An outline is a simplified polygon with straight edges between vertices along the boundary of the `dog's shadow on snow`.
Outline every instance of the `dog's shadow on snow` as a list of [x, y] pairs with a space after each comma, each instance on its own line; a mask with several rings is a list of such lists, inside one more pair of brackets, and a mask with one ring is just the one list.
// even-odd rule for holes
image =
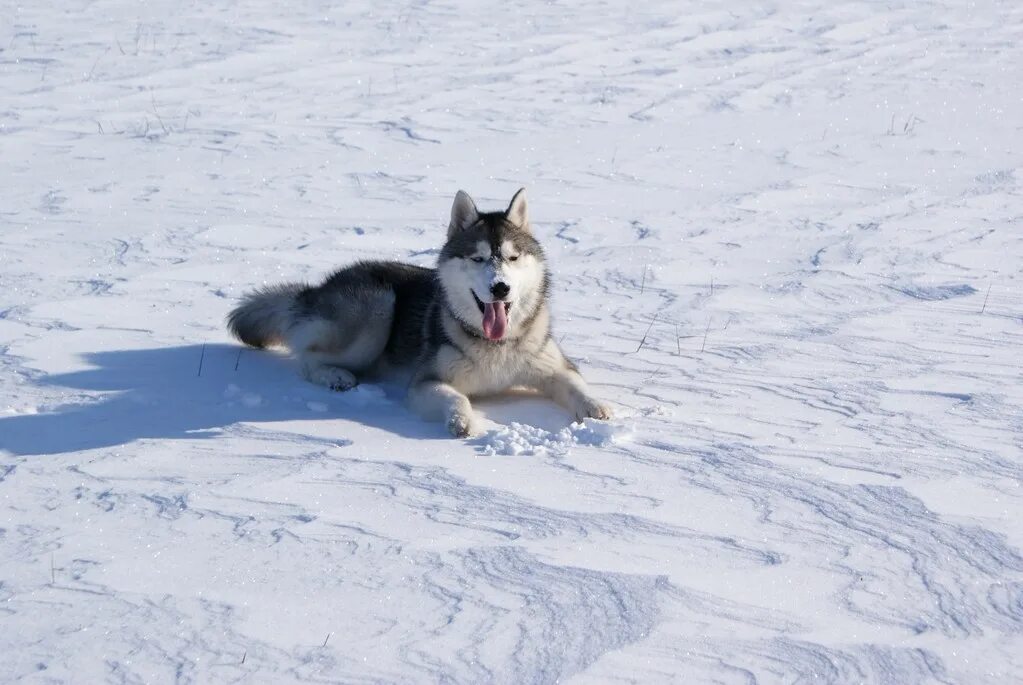
[[[215, 437], [234, 424], [294, 421], [334, 421], [338, 429], [328, 437], [342, 445], [350, 439], [351, 426], [337, 418], [416, 439], [451, 439], [442, 424], [422, 420], [404, 405], [404, 388], [397, 384], [364, 384], [349, 392], [337, 393], [309, 384], [298, 375], [296, 362], [287, 356], [230, 345], [210, 344], [87, 353], [83, 358], [93, 368], [41, 378], [39, 383], [77, 390], [108, 392], [103, 398], [62, 405], [42, 413], [0, 417], [0, 449], [19, 455], [44, 455], [121, 445], [142, 439], [198, 439]], [[554, 430], [571, 422], [566, 412], [543, 399], [525, 397], [485, 401], [479, 404], [485, 415], [501, 422], [519, 421]], [[315, 434], [322, 439], [327, 434], [320, 428]]]

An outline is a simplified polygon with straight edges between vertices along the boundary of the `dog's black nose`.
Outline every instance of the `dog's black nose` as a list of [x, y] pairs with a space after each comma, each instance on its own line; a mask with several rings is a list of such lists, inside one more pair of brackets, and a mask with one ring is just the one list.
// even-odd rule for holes
[[500, 299], [506, 297], [510, 291], [510, 287], [506, 284], [502, 282], [496, 282], [491, 287], [491, 292], [493, 296]]

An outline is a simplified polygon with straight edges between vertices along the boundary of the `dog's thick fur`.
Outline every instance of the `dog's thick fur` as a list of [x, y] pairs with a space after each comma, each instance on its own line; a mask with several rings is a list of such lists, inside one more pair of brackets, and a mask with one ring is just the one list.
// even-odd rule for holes
[[227, 319], [231, 332], [243, 342], [254, 347], [284, 345], [297, 355], [306, 379], [342, 391], [356, 386], [359, 374], [399, 367], [410, 367], [412, 378], [407, 398], [423, 417], [445, 421], [452, 434], [461, 438], [481, 432], [480, 422], [472, 410], [469, 397], [498, 393], [516, 385], [535, 388], [566, 408], [576, 418], [610, 419], [610, 408], [593, 397], [575, 365], [566, 359], [550, 335], [549, 280], [543, 250], [532, 234], [523, 188], [504, 212], [480, 213], [468, 195], [460, 190], [453, 203], [447, 239], [435, 270], [399, 262], [365, 261], [341, 268], [316, 287], [293, 284], [272, 286], [249, 293]]

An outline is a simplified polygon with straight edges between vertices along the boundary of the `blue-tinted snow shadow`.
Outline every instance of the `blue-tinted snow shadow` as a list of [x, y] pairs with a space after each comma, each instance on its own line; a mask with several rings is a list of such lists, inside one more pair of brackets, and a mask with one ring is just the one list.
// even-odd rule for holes
[[[19, 455], [43, 455], [122, 445], [141, 439], [201, 439], [215, 437], [225, 428], [241, 422], [335, 421], [337, 435], [330, 438], [343, 442], [351, 428], [340, 418], [415, 439], [451, 439], [442, 423], [424, 421], [407, 409], [403, 402], [404, 390], [400, 385], [365, 385], [347, 393], [338, 393], [310, 384], [299, 376], [296, 362], [283, 355], [231, 345], [207, 344], [135, 350], [118, 350], [89, 353], [83, 359], [93, 368], [45, 377], [42, 384], [109, 394], [101, 398], [60, 406], [49, 412], [0, 418], [0, 449]], [[488, 417], [531, 423], [545, 414], [535, 404], [546, 405], [545, 425], [561, 413], [561, 425], [568, 425], [568, 416], [542, 399], [523, 400], [521, 413], [505, 401], [484, 403]]]
[[500, 424], [521, 423], [541, 428], [549, 432], [559, 431], [572, 423], [572, 417], [562, 408], [535, 392], [527, 390], [516, 390], [499, 396], [483, 398], [472, 402], [476, 410], [486, 418]]

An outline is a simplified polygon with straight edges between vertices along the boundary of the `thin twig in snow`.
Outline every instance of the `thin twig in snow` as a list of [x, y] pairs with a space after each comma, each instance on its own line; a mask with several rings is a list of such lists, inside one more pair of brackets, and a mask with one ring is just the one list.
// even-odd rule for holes
[[240, 348], [237, 356], [235, 365], [234, 366], [234, 370], [237, 371], [239, 366], [241, 356], [244, 351], [244, 348]]
[[633, 353], [638, 353], [642, 348], [645, 342], [650, 331], [657, 320], [658, 314], [655, 314], [648, 327], [635, 352]]
[[983, 304], [982, 308], [980, 312], [982, 314], [985, 312], [991, 290], [993, 283], [990, 283]]
[[915, 124], [916, 119], [915, 114], [911, 114], [904, 125], [903, 130], [904, 135], [908, 133]]
[[151, 99], [153, 111], [165, 134], [169, 134], [169, 130], [164, 123], [157, 110], [155, 100], [155, 95], [151, 95]]
[[109, 52], [110, 48], [108, 46], [105, 51], [96, 59], [91, 68], [89, 72], [86, 76], [84, 80], [88, 81], [92, 80], [95, 70], [99, 63], [102, 58]]
[[330, 637], [331, 637], [332, 633], [328, 632], [328, 633], [326, 637], [322, 646], [325, 647], [326, 647]]
[[202, 344], [200, 360], [198, 370], [197, 377], [201, 377], [201, 373], [202, 371], [205, 353], [206, 343]]
[[700, 352], [701, 354], [704, 352], [707, 339], [711, 325], [712, 319], [709, 319], [708, 322], [703, 339]]

